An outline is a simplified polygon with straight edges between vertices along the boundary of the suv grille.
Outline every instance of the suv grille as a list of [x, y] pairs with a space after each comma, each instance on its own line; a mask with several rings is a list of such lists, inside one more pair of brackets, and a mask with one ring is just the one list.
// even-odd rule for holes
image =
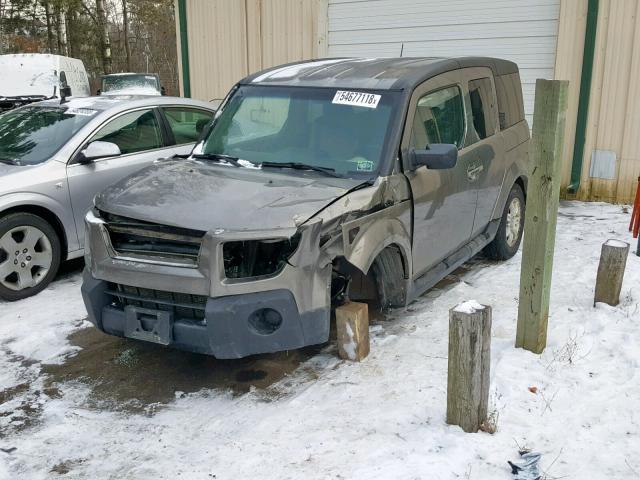
[[99, 211], [100, 216], [105, 220], [111, 243], [117, 253], [123, 255], [149, 257], [159, 259], [169, 259], [196, 266], [201, 245], [205, 232], [201, 231], [162, 225], [127, 218]]
[[169, 292], [110, 283], [106, 293], [112, 297], [112, 306], [121, 309], [128, 305], [156, 310], [160, 310], [172, 312], [174, 316], [178, 318], [202, 321], [205, 317], [206, 296]]

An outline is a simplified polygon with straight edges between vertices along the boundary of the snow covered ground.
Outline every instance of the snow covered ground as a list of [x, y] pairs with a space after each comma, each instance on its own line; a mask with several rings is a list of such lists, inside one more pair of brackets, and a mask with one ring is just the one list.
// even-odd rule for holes
[[[559, 217], [547, 348], [541, 356], [514, 347], [519, 277], [520, 254], [502, 265], [476, 259], [460, 273], [407, 308], [391, 312], [386, 320], [371, 326], [372, 344], [370, 356], [360, 364], [339, 361], [331, 344], [278, 383], [240, 395], [214, 388], [187, 394], [177, 393], [175, 400], [141, 412], [102, 408], [89, 401], [92, 381], [62, 382], [52, 394], [42, 371], [44, 363], [68, 362], [78, 351], [66, 337], [85, 325], [77, 272], [67, 275], [35, 298], [12, 304], [0, 303], [0, 449], [0, 475], [0, 479], [88, 478], [141, 479], [333, 478], [338, 479], [512, 479], [506, 460], [516, 461], [519, 445], [541, 452], [545, 478], [604, 479], [640, 479], [640, 258], [630, 253], [620, 306], [591, 305], [601, 243], [610, 237], [632, 242], [627, 231], [629, 216], [621, 207], [606, 204], [562, 203]], [[490, 409], [497, 419], [497, 433], [466, 434], [445, 422], [447, 360], [448, 310], [459, 302], [473, 299], [493, 307]]]

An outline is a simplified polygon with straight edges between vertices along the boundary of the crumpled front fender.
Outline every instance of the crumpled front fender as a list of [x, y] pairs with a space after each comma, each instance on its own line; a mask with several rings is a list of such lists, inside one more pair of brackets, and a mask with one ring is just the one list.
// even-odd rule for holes
[[391, 245], [396, 245], [402, 253], [406, 271], [404, 273], [405, 278], [411, 278], [411, 238], [409, 230], [411, 213], [410, 202], [406, 201], [343, 224], [342, 229], [343, 246], [345, 259], [364, 273], [368, 272], [376, 257], [387, 247]]

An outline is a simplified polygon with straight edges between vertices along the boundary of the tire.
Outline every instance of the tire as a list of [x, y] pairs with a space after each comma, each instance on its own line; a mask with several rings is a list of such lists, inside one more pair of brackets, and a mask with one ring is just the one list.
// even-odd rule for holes
[[9, 301], [15, 301], [35, 295], [47, 287], [55, 277], [61, 262], [61, 242], [54, 228], [46, 221], [40, 217], [29, 213], [12, 213], [0, 219], [0, 298]]
[[[503, 261], [510, 259], [517, 252], [521, 242], [524, 226], [525, 204], [525, 198], [522, 189], [518, 184], [514, 184], [510, 192], [506, 202], [498, 230], [494, 239], [485, 249], [485, 253], [490, 259]], [[514, 219], [516, 222], [517, 232], [514, 227]], [[518, 212], [514, 211], [518, 208]]]
[[406, 282], [404, 276], [404, 269], [401, 255], [397, 248], [391, 247], [387, 247], [376, 258], [371, 268], [378, 294], [378, 297], [381, 309], [400, 307], [405, 306], [406, 296]]

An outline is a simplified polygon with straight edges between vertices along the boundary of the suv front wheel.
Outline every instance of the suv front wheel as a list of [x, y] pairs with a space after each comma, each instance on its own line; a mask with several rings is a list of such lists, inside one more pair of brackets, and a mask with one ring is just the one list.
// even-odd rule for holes
[[61, 248], [60, 239], [51, 225], [39, 216], [27, 213], [14, 213], [0, 218], [0, 298], [9, 301], [16, 301], [36, 294], [43, 290], [54, 278], [60, 265], [61, 255]]
[[507, 199], [498, 230], [495, 237], [491, 243], [486, 247], [485, 252], [488, 257], [495, 260], [507, 260], [514, 256], [520, 245], [524, 227], [525, 201], [524, 194], [520, 185], [514, 184]]

